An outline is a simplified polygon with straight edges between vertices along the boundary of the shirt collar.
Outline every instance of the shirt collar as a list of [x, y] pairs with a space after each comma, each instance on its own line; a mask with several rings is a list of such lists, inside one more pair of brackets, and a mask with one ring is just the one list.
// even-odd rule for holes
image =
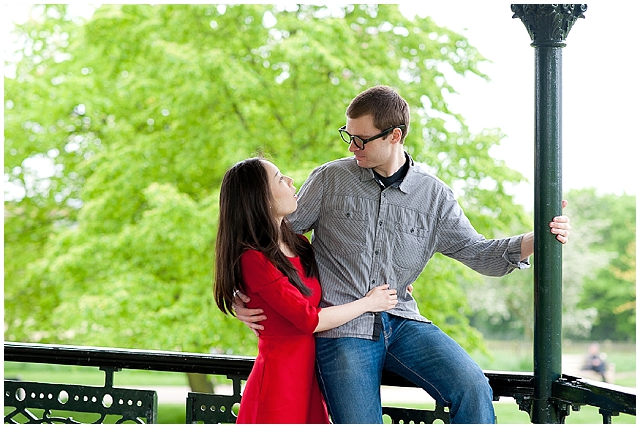
[[[409, 160], [409, 168], [404, 178], [400, 183], [399, 187], [397, 186], [391, 186], [397, 188], [405, 193], [409, 193], [409, 190], [411, 186], [410, 181], [412, 181], [411, 178], [415, 173], [415, 163], [412, 157], [408, 152], [404, 151], [405, 155]], [[373, 169], [364, 168], [360, 168], [360, 179], [362, 183], [369, 180], [375, 180]], [[354, 160], [355, 163], [355, 157]]]
[[415, 163], [413, 159], [409, 153], [405, 151], [406, 156], [408, 156], [409, 160], [409, 168], [404, 178], [400, 184], [399, 189], [405, 193], [409, 193], [415, 176], [416, 176]]

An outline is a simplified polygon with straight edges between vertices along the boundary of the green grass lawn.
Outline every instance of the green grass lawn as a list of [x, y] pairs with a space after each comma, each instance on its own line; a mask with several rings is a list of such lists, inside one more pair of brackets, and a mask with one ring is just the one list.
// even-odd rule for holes
[[[91, 386], [103, 386], [105, 382], [105, 373], [94, 367], [72, 366], [33, 363], [4, 362], [4, 379], [17, 378], [21, 380], [54, 383], [80, 384]], [[125, 370], [114, 373], [114, 386], [148, 385], [179, 386], [189, 385], [185, 373], [164, 372], [141, 370]]]
[[[517, 404], [505, 403], [494, 403], [494, 407], [497, 418], [498, 424], [531, 424], [528, 414], [519, 410]], [[590, 406], [584, 406], [577, 412], [571, 411], [570, 415], [565, 420], [565, 424], [602, 424], [602, 416], [598, 413], [598, 409]], [[636, 424], [636, 417], [632, 415], [622, 414], [611, 419], [613, 424]]]
[[[518, 371], [533, 372], [533, 347], [531, 343], [511, 341], [487, 341], [487, 348], [491, 351], [491, 355], [486, 355], [479, 351], [470, 352], [473, 359], [485, 370], [510, 371]], [[615, 364], [615, 370], [616, 374], [614, 384], [627, 387], [636, 388], [636, 359], [635, 344], [628, 344], [601, 344], [601, 350], [607, 354], [607, 361]], [[563, 345], [563, 354], [578, 354], [585, 353], [588, 345], [584, 343], [572, 343], [568, 342]]]
[[[516, 403], [502, 402], [494, 402], [494, 408], [498, 424], [532, 424], [528, 414], [520, 410]], [[565, 424], [602, 424], [602, 416], [598, 413], [598, 409], [590, 406], [584, 406], [577, 412], [571, 411], [570, 415], [565, 419]], [[622, 414], [612, 418], [612, 424], [635, 424], [637, 418], [632, 415]], [[417, 408], [422, 409], [434, 409], [433, 404], [429, 405], [403, 404], [394, 404], [393, 407]], [[385, 423], [390, 423], [390, 418], [384, 417]]]

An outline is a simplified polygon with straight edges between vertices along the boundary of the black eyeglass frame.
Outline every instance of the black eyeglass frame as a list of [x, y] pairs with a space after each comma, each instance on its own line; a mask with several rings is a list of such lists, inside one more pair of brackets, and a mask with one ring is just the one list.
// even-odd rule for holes
[[[372, 137], [366, 139], [362, 139], [361, 137], [349, 134], [346, 130], [346, 125], [344, 125], [338, 130], [343, 141], [350, 145], [352, 141], [360, 150], [364, 149], [365, 144], [376, 139], [383, 137], [391, 132], [396, 128], [403, 130], [407, 125], [402, 124], [395, 126], [391, 127]], [[363, 145], [358, 145], [358, 139]], [[345, 133], [349, 137], [345, 139]]]

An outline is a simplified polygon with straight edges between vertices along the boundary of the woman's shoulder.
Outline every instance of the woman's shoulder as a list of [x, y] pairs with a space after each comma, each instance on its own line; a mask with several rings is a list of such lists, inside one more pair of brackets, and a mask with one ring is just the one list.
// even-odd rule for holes
[[246, 248], [241, 255], [241, 260], [243, 263], [250, 262], [267, 262], [269, 261], [266, 255], [262, 252], [258, 250], [250, 248]]
[[241, 254], [240, 263], [242, 269], [245, 273], [253, 272], [258, 273], [264, 277], [273, 276], [274, 278], [282, 275], [271, 260], [261, 251], [253, 249], [247, 249]]

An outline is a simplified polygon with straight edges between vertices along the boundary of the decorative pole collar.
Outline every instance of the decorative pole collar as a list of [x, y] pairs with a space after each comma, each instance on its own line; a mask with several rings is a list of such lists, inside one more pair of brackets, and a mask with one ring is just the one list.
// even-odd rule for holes
[[587, 4], [512, 4], [511, 9], [514, 14], [512, 18], [520, 18], [525, 26], [532, 40], [532, 46], [537, 47], [563, 47], [567, 45], [564, 42], [571, 28], [578, 18], [585, 18], [584, 13], [587, 8]]

